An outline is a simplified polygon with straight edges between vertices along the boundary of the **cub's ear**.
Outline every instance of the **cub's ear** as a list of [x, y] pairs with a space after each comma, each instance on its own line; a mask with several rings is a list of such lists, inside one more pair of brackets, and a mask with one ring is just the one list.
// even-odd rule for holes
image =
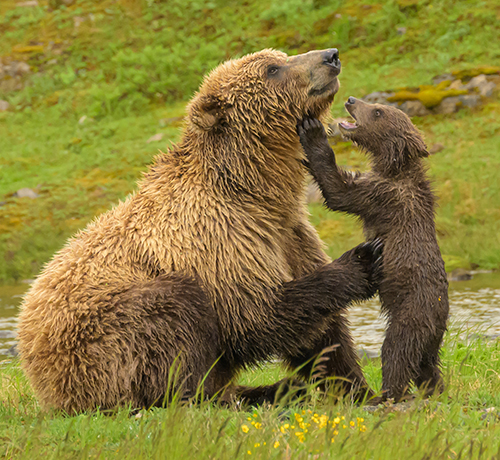
[[219, 126], [223, 118], [223, 106], [222, 101], [214, 97], [202, 95], [198, 94], [192, 101], [189, 106], [188, 109], [189, 118], [196, 127], [204, 131], [209, 131]]
[[410, 158], [421, 157], [425, 157], [429, 156], [429, 152], [420, 132], [416, 131], [418, 132], [413, 133], [406, 138], [406, 147], [408, 151]]

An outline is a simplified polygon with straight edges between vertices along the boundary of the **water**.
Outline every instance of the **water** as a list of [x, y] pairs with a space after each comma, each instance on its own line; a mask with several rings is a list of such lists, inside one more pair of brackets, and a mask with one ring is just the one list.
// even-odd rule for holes
[[[450, 319], [451, 329], [476, 327], [480, 326], [481, 330], [489, 335], [500, 334], [500, 273], [476, 274], [472, 280], [450, 283], [450, 290], [449, 294], [451, 314]], [[373, 300], [351, 308], [349, 314], [353, 334], [357, 347], [365, 350], [370, 354], [378, 354], [384, 337], [385, 320], [380, 316], [380, 305], [378, 301]], [[16, 316], [22, 299], [22, 295], [27, 289], [28, 285], [19, 285], [15, 286], [0, 286], [0, 359], [7, 356], [7, 351], [15, 342], [17, 320]]]

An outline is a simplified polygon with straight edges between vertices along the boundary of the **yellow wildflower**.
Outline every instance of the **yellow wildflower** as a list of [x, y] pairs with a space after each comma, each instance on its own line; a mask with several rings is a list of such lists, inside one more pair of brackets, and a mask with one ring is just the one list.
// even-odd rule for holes
[[340, 433], [336, 430], [334, 430], [333, 435], [336, 436]]
[[339, 424], [341, 420], [339, 417], [337, 417], [332, 421], [336, 424]]
[[366, 427], [367, 426], [363, 425], [359, 428], [360, 432], [364, 432], [366, 431]]
[[344, 429], [347, 427], [344, 423], [342, 426], [343, 430]]
[[273, 446], [274, 448], [278, 448], [280, 445], [279, 441], [275, 441], [274, 445]]
[[350, 421], [349, 423], [351, 427], [354, 427], [355, 426], [355, 422], [354, 421]]
[[254, 445], [255, 448], [260, 447], [260, 443], [257, 443], [255, 444]]
[[248, 433], [249, 429], [250, 428], [246, 425], [242, 425], [241, 428], [244, 433]]
[[260, 422], [256, 422], [254, 425], [256, 429], [261, 429], [262, 425]]
[[251, 455], [251, 451], [249, 449], [247, 452], [248, 455]]
[[253, 417], [256, 418], [257, 418], [257, 414], [253, 414]]

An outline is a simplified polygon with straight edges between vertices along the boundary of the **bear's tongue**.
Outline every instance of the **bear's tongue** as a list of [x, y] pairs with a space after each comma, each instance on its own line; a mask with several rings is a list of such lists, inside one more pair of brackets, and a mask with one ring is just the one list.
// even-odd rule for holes
[[357, 128], [357, 127], [356, 123], [351, 123], [347, 121], [338, 122], [340, 123], [338, 124], [343, 128], [348, 130]]

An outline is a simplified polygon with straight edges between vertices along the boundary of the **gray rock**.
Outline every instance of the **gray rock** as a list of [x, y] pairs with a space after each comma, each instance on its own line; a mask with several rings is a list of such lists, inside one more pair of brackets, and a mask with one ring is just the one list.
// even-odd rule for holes
[[397, 107], [411, 117], [418, 116], [422, 117], [431, 114], [431, 113], [420, 101], [416, 100], [409, 100], [411, 101], [406, 101]]
[[29, 188], [22, 188], [15, 192], [13, 196], [17, 198], [29, 198], [34, 199], [39, 197], [39, 196], [36, 192]]
[[398, 28], [397, 29], [397, 33], [398, 35], [402, 35], [406, 34], [407, 30], [407, 28], [405, 27], [400, 27]]
[[487, 79], [486, 75], [481, 74], [471, 79], [465, 86], [469, 91], [474, 89], [479, 92], [481, 96], [486, 97], [490, 97], [493, 93], [496, 87], [495, 83]]
[[10, 106], [10, 105], [7, 101], [3, 100], [0, 100], [0, 112], [3, 112], [8, 110]]
[[374, 103], [389, 104], [387, 100], [387, 98], [394, 95], [394, 93], [390, 92], [373, 92], [364, 97], [363, 100], [369, 103]]
[[37, 0], [31, 0], [27, 1], [21, 2], [16, 3], [16, 7], [35, 7], [39, 6], [39, 4]]
[[467, 281], [472, 279], [473, 277], [471, 273], [467, 270], [462, 268], [457, 268], [447, 275], [449, 281]]
[[463, 95], [459, 96], [459, 99], [462, 105], [471, 108], [475, 107], [481, 104], [481, 98], [479, 95], [475, 94], [466, 94], [468, 95]]
[[7, 350], [6, 355], [10, 356], [15, 357], [19, 356], [19, 352], [17, 344], [14, 344]]
[[436, 85], [444, 81], [451, 81], [455, 80], [455, 77], [451, 74], [447, 73], [449, 74], [445, 74], [437, 76], [432, 79], [432, 83], [435, 85]]
[[15, 338], [16, 336], [16, 335], [13, 331], [5, 330], [0, 330], [0, 339], [6, 339]]
[[444, 150], [445, 147], [444, 144], [440, 143], [436, 143], [434, 144], [428, 148], [428, 152], [432, 155]]
[[448, 89], [457, 90], [465, 90], [467, 89], [461, 80], [455, 80], [449, 85]]
[[455, 97], [452, 97], [444, 98], [438, 106], [434, 108], [434, 112], [440, 114], [451, 114], [456, 112], [461, 104], [459, 97], [453, 96]]

